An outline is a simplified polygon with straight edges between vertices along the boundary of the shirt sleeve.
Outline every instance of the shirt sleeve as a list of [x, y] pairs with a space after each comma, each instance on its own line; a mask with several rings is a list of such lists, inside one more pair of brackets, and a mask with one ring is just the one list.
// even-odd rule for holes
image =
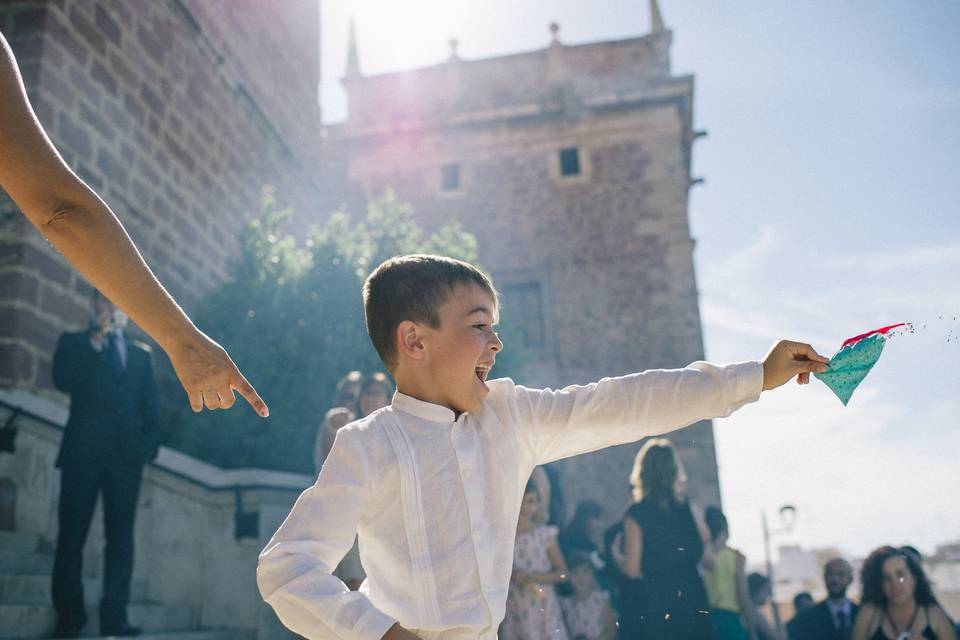
[[260, 554], [257, 572], [258, 587], [262, 596], [289, 629], [306, 638], [341, 638], [347, 640], [379, 640], [396, 621], [376, 608], [364, 594], [351, 591], [332, 573], [353, 543], [359, 521], [368, 497], [369, 475], [359, 430], [341, 429], [314, 485], [301, 494], [291, 512]]
[[526, 441], [537, 465], [671, 431], [705, 419], [727, 416], [738, 408], [757, 399], [762, 389], [762, 366], [758, 361], [721, 366], [696, 361], [686, 368], [673, 370], [652, 370], [620, 377], [608, 378], [583, 386], [575, 385], [558, 390], [515, 387], [514, 393], [520, 438]]

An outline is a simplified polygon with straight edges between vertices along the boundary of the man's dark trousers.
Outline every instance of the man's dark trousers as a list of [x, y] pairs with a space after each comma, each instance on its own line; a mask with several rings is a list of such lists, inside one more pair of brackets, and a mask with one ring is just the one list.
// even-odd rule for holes
[[61, 468], [61, 490], [59, 508], [59, 529], [53, 575], [53, 603], [59, 617], [58, 628], [77, 632], [86, 622], [82, 580], [82, 552], [98, 497], [102, 494], [105, 538], [103, 588], [100, 610], [101, 629], [115, 629], [125, 625], [134, 554], [134, 522], [144, 461], [154, 458], [158, 447], [158, 397], [150, 351], [145, 345], [128, 341], [125, 366], [118, 367], [114, 344], [105, 340], [103, 350], [99, 352], [91, 345], [89, 332], [66, 333], [60, 339], [54, 359], [53, 374], [55, 385], [72, 396], [69, 416], [56, 465]]

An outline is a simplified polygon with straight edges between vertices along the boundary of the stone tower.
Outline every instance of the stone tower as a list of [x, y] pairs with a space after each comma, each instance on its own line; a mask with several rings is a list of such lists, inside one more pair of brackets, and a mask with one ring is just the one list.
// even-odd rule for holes
[[[692, 147], [693, 76], [672, 74], [670, 64], [671, 32], [665, 28], [656, 1], [651, 0], [651, 33], [622, 40], [568, 46], [560, 40], [558, 24], [551, 25], [552, 42], [541, 50], [478, 60], [462, 60], [452, 40], [449, 59], [435, 66], [378, 75], [364, 75], [353, 29], [343, 84], [348, 95], [349, 118], [330, 132], [341, 151], [350, 185], [364, 199], [378, 196], [389, 186], [412, 205], [419, 222], [429, 230], [455, 217], [478, 238], [481, 263], [491, 272], [504, 297], [504, 315], [522, 328], [528, 361], [524, 383], [557, 387], [650, 368], [679, 367], [704, 356], [687, 210]], [[576, 501], [592, 497], [605, 504], [609, 517], [618, 517], [629, 497], [627, 479], [638, 445], [629, 445], [557, 463], [569, 516]], [[705, 421], [673, 435], [687, 470], [689, 493], [699, 505], [720, 504], [712, 425]]]

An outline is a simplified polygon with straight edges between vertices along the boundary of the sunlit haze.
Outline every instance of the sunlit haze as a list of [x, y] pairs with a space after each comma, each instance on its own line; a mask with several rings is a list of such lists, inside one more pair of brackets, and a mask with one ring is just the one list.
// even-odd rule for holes
[[[707, 180], [692, 190], [690, 212], [707, 357], [718, 362], [759, 359], [777, 336], [808, 340], [825, 355], [832, 355], [844, 338], [885, 325], [912, 320], [918, 332], [892, 340], [873, 371], [845, 408], [818, 380], [803, 389], [793, 385], [715, 425], [724, 505], [731, 522], [732, 542], [756, 561], [763, 555], [759, 513], [791, 502], [798, 510], [796, 529], [773, 542], [835, 547], [859, 555], [882, 543], [912, 543], [925, 552], [960, 535], [960, 515], [954, 491], [960, 480], [960, 185], [957, 174], [960, 127], [960, 2], [779, 2], [660, 0], [664, 21], [674, 33], [673, 72], [695, 74], [695, 127], [710, 132], [694, 146], [694, 174]], [[449, 56], [449, 39], [458, 38], [460, 57], [471, 59], [544, 47], [549, 42], [548, 23], [559, 21], [561, 42], [577, 43], [633, 36], [648, 31], [647, 0], [595, 2], [528, 0], [523, 2], [448, 0], [394, 2], [329, 0], [323, 3], [323, 109], [328, 122], [345, 118], [345, 100], [339, 81], [344, 66], [349, 18], [355, 18], [361, 69], [373, 73], [440, 63]]]

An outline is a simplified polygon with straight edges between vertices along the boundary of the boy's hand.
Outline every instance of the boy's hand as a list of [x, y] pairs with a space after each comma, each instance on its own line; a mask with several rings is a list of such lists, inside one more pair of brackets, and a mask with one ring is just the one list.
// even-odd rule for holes
[[381, 640], [420, 640], [419, 636], [418, 636], [404, 628], [398, 623], [396, 623], [390, 627], [384, 635]]
[[764, 359], [763, 364], [763, 390], [770, 390], [782, 385], [796, 375], [798, 384], [808, 384], [810, 372], [825, 372], [830, 359], [820, 356], [809, 344], [782, 340], [773, 346]]

